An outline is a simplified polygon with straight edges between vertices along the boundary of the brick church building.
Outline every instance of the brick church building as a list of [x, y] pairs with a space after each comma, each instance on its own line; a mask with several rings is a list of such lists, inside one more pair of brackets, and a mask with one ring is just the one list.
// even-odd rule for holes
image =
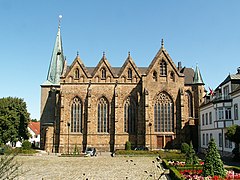
[[162, 41], [161, 47], [148, 67], [137, 67], [129, 53], [122, 67], [112, 67], [108, 61], [104, 53], [96, 67], [86, 67], [78, 54], [70, 66], [67, 65], [63, 53], [62, 43], [59, 25], [55, 44], [46, 81], [41, 86], [41, 148], [49, 152], [72, 153], [77, 147], [79, 151], [84, 151], [87, 146], [95, 147], [99, 151], [113, 151], [117, 149], [124, 149], [126, 141], [130, 141], [133, 146], [145, 146], [151, 149], [174, 148], [179, 147], [182, 142], [193, 142], [194, 147], [198, 147], [198, 126], [199, 114], [198, 110], [205, 94], [204, 84], [198, 66], [195, 71], [191, 68], [182, 67], [180, 61], [177, 67], [164, 47], [164, 42]]

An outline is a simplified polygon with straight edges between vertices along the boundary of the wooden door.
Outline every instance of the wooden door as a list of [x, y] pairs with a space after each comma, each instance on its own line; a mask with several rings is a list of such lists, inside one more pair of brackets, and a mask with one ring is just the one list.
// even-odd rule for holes
[[164, 140], [163, 136], [157, 136], [157, 147], [158, 149], [162, 149], [164, 144]]

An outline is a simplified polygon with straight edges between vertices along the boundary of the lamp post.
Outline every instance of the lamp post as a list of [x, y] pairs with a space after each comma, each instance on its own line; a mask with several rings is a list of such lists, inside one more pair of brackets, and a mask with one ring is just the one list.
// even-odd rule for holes
[[149, 125], [150, 131], [150, 150], [152, 150], [152, 136], [151, 131], [152, 123], [150, 121]]
[[70, 123], [69, 122], [67, 123], [68, 129], [68, 155], [69, 153], [69, 133]]

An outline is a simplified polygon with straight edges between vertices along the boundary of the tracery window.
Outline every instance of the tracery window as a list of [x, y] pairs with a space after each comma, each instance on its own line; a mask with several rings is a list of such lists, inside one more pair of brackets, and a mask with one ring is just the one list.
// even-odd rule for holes
[[173, 132], [174, 130], [174, 126], [173, 107], [173, 102], [168, 94], [164, 93], [160, 93], [157, 98], [154, 107], [154, 122], [155, 132]]
[[135, 133], [136, 129], [136, 106], [134, 102], [132, 101], [131, 101], [130, 97], [128, 97], [124, 105], [124, 132], [133, 133]]
[[128, 79], [132, 79], [132, 69], [129, 68], [128, 71]]
[[167, 74], [167, 65], [165, 61], [164, 60], [160, 62], [160, 76], [166, 76]]
[[188, 117], [193, 117], [193, 101], [192, 94], [188, 91], [186, 91], [187, 102], [188, 112]]
[[79, 98], [75, 97], [73, 100], [71, 107], [71, 125], [70, 123], [71, 128], [71, 132], [78, 132], [76, 133], [82, 132], [82, 104]]
[[109, 118], [108, 113], [109, 115], [108, 109], [109, 109], [107, 100], [103, 97], [101, 98], [100, 99], [98, 103], [98, 132], [109, 132]]
[[75, 79], [79, 79], [80, 75], [79, 73], [79, 69], [77, 69], [79, 68], [75, 69], [74, 76]]

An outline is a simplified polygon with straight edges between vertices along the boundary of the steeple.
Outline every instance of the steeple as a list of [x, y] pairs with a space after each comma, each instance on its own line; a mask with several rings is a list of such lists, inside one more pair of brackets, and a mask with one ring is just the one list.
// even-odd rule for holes
[[204, 83], [202, 79], [202, 77], [200, 71], [198, 67], [198, 66], [197, 64], [194, 74], [194, 78], [193, 83], [199, 85], [204, 85]]
[[64, 61], [65, 63], [63, 52], [62, 41], [60, 31], [60, 25], [62, 16], [60, 15], [59, 14], [59, 19], [58, 30], [56, 39], [54, 47], [52, 54], [52, 55], [48, 72], [47, 79], [47, 81], [43, 84], [52, 85], [59, 85], [60, 79], [60, 77], [62, 74], [64, 66]]

